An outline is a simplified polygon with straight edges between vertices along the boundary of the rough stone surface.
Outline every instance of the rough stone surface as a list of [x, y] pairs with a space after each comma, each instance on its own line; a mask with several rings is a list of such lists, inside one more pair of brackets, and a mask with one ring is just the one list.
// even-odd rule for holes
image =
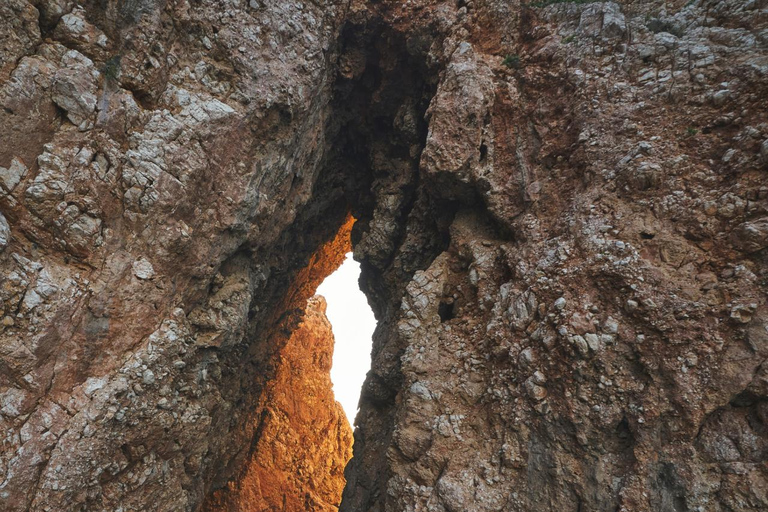
[[244, 467], [241, 475], [223, 490], [217, 491], [205, 505], [204, 510], [248, 511], [265, 510], [334, 512], [338, 509], [344, 484], [343, 470], [352, 454], [352, 431], [341, 405], [334, 400], [330, 375], [334, 339], [330, 324], [325, 316], [325, 299], [317, 295], [310, 300], [303, 320], [279, 354], [275, 376], [269, 383], [262, 397], [264, 408], [259, 422], [260, 434], [250, 459]]
[[0, 209], [12, 235], [0, 253], [0, 502], [2, 510], [200, 510], [206, 500], [242, 498], [250, 472], [266, 463], [257, 448], [279, 394], [279, 356], [300, 324], [316, 285], [338, 265], [351, 242], [378, 325], [340, 511], [759, 511], [768, 509], [768, 310], [766, 285], [768, 14], [761, 0], [665, 0], [605, 2], [433, 1], [141, 1], [3, 0], [0, 7]]

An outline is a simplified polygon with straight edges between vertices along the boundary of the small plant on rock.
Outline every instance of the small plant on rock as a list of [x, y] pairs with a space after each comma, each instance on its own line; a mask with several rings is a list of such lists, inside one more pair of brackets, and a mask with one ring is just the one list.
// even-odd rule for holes
[[506, 55], [502, 63], [505, 66], [509, 68], [519, 69], [521, 66], [521, 61], [519, 56], [515, 54]]
[[120, 55], [115, 55], [106, 61], [103, 66], [101, 70], [103, 74], [108, 81], [117, 81], [118, 76], [120, 72], [120, 61], [121, 59]]

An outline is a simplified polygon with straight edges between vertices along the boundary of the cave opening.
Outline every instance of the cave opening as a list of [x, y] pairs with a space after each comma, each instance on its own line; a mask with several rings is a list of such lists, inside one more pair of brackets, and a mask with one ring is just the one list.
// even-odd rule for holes
[[335, 339], [331, 372], [331, 379], [336, 400], [341, 404], [350, 423], [354, 423], [363, 382], [370, 366], [370, 356], [373, 332], [377, 323], [365, 296], [358, 285], [361, 270], [359, 262], [355, 262], [350, 251], [341, 266], [326, 278], [318, 288], [316, 293], [326, 299], [326, 315], [332, 326], [333, 334]]

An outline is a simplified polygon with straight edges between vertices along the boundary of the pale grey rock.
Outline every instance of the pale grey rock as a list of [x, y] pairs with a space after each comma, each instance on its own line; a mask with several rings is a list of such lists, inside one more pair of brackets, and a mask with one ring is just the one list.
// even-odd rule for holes
[[10, 227], [4, 215], [0, 211], [0, 253], [6, 248], [9, 243], [11, 239], [11, 232]]
[[612, 317], [608, 317], [603, 325], [603, 329], [605, 333], [611, 334], [615, 334], [618, 332], [619, 326], [618, 322]]
[[409, 388], [411, 393], [425, 400], [430, 400], [432, 397], [429, 391], [426, 386], [422, 383], [417, 381], [412, 384]]
[[[79, 214], [71, 220], [65, 220], [66, 226], [64, 233], [67, 238], [72, 245], [79, 248], [90, 248], [97, 244], [100, 236], [102, 224], [102, 220], [87, 214]], [[79, 213], [73, 210], [74, 215]]]
[[598, 352], [601, 348], [601, 344], [600, 339], [597, 334], [593, 333], [586, 333], [584, 336], [584, 340], [585, 340], [590, 350], [594, 352]]
[[525, 368], [529, 368], [536, 360], [536, 358], [532, 348], [529, 347], [521, 351], [518, 359], [521, 367]]
[[27, 395], [27, 393], [21, 389], [15, 388], [9, 388], [0, 395], [0, 413], [7, 417], [12, 418], [19, 416], [22, 404]]
[[59, 39], [75, 46], [79, 50], [89, 54], [95, 53], [101, 56], [101, 51], [107, 48], [109, 40], [103, 31], [88, 22], [85, 11], [81, 6], [76, 6], [72, 11], [62, 16], [54, 32]]
[[6, 192], [12, 192], [22, 179], [23, 179], [27, 172], [27, 167], [17, 158], [13, 158], [9, 167], [8, 168], [0, 167], [0, 185]]
[[12, 256], [15, 261], [22, 269], [25, 274], [29, 276], [43, 269], [43, 266], [40, 262], [31, 260], [17, 253], [13, 253]]
[[153, 371], [149, 369], [146, 369], [142, 374], [142, 382], [146, 385], [151, 385], [155, 383], [156, 379], [155, 375]]
[[731, 91], [726, 89], [724, 90], [720, 90], [713, 94], [712, 99], [714, 106], [720, 107], [724, 105], [727, 100], [731, 97]]
[[450, 475], [445, 475], [437, 481], [436, 490], [447, 512], [461, 512], [467, 510], [470, 504], [473, 500], [463, 482]]
[[95, 111], [97, 103], [97, 79], [99, 74], [91, 60], [76, 50], [69, 50], [61, 60], [61, 67], [54, 76], [52, 100], [59, 106], [67, 112], [67, 116], [71, 122], [82, 129], [89, 129], [93, 123], [91, 119]]
[[90, 397], [97, 391], [105, 387], [108, 381], [105, 377], [98, 378], [92, 377], [86, 380], [83, 391], [86, 395]]
[[530, 324], [531, 318], [537, 307], [537, 302], [535, 297], [532, 293], [528, 292], [527, 293], [519, 294], [512, 298], [508, 311], [511, 322], [514, 328], [521, 330], [525, 329]]
[[584, 35], [591, 37], [602, 37], [608, 39], [615, 39], [623, 37], [626, 32], [626, 21], [619, 5], [613, 2], [596, 2], [586, 6], [582, 12], [579, 23], [578, 30]]
[[757, 308], [757, 305], [740, 305], [735, 306], [731, 308], [730, 314], [730, 318], [741, 324], [747, 324], [751, 322], [754, 312]]
[[49, 299], [53, 297], [60, 290], [50, 272], [47, 268], [40, 269], [35, 287], [35, 290], [42, 298]]
[[43, 298], [35, 289], [31, 289], [26, 292], [22, 304], [22, 309], [25, 313], [33, 310], [43, 303]]
[[133, 262], [132, 267], [133, 274], [138, 278], [144, 280], [151, 279], [154, 275], [154, 269], [151, 263], [147, 259], [143, 257]]
[[734, 248], [740, 251], [748, 253], [759, 251], [768, 246], [768, 218], [762, 218], [757, 220], [741, 223], [731, 232], [730, 240]]
[[665, 49], [670, 50], [674, 48], [678, 43], [679, 38], [672, 34], [667, 32], [659, 32], [654, 35], [656, 42], [664, 47]]

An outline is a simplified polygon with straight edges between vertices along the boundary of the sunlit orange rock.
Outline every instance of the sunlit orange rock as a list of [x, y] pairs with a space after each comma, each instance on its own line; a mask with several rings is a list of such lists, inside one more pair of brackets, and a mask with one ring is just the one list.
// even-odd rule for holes
[[280, 353], [275, 379], [270, 382], [264, 396], [264, 407], [252, 456], [239, 477], [222, 490], [215, 493], [204, 508], [209, 511], [305, 511], [328, 512], [337, 511], [345, 481], [342, 471], [352, 454], [352, 432], [341, 405], [335, 401], [330, 378], [334, 340], [330, 324], [325, 315], [326, 301], [320, 296], [314, 296], [309, 302], [304, 320]]

